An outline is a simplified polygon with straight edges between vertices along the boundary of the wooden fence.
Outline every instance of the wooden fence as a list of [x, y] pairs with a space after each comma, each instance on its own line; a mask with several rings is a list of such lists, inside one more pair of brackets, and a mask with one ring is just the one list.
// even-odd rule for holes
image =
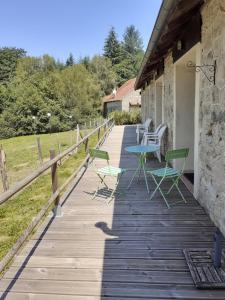
[[[89, 140], [93, 135], [97, 134], [98, 140], [96, 147], [98, 147], [102, 144], [114, 125], [113, 119], [109, 119], [100, 125], [87, 135], [78, 142], [60, 154], [56, 156], [54, 148], [50, 150], [50, 160], [42, 165], [34, 172], [19, 182], [13, 187], [4, 192], [0, 196], [0, 205], [11, 199], [11, 197], [20, 192], [31, 183], [42, 175], [45, 171], [51, 170], [52, 186], [52, 196], [45, 205], [22, 235], [17, 241], [16, 243], [3, 259], [0, 263], [0, 273], [4, 269], [17, 252], [21, 246], [46, 213], [51, 206], [54, 205], [54, 216], [60, 216], [61, 210], [61, 204], [68, 196], [72, 190], [74, 186], [73, 179], [75, 179], [82, 169], [86, 170], [90, 156], [89, 155]], [[58, 164], [62, 159], [67, 157], [72, 154], [75, 150], [79, 148], [83, 143], [85, 146], [86, 156], [82, 163], [79, 167], [66, 181], [60, 188], [58, 182], [58, 178], [57, 174]], [[60, 197], [61, 192], [68, 186], [72, 181], [72, 183], [64, 195]], [[101, 138], [101, 130], [103, 130], [103, 135]]]

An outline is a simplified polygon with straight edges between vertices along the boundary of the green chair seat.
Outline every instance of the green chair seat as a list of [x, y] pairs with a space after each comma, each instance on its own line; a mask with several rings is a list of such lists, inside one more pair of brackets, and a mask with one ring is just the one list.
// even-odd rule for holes
[[123, 173], [124, 171], [125, 173], [125, 170], [117, 167], [109, 166], [105, 166], [105, 167], [97, 169], [97, 173], [101, 175], [112, 176], [118, 176], [118, 175]]
[[155, 176], [160, 177], [165, 177], [163, 176], [170, 177], [176, 177], [181, 175], [181, 172], [173, 168], [165, 167], [167, 168], [162, 168], [155, 170], [151, 171], [147, 171], [150, 173]]

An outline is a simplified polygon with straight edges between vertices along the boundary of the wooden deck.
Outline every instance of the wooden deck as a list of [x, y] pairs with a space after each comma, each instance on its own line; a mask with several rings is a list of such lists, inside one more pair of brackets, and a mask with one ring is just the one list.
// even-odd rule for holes
[[[194, 286], [191, 278], [182, 252], [182, 248], [195, 247], [212, 247], [212, 235], [215, 229], [204, 211], [183, 185], [182, 189], [188, 198], [188, 204], [179, 204], [168, 210], [159, 195], [153, 200], [149, 202], [143, 178], [139, 183], [135, 182], [130, 191], [124, 196], [119, 196], [108, 205], [104, 199], [91, 200], [91, 194], [96, 189], [97, 178], [90, 168], [88, 169], [63, 206], [63, 217], [54, 219], [48, 219], [16, 257], [12, 265], [0, 283], [1, 299], [32, 300], [57, 300], [61, 299], [70, 300], [102, 300], [177, 299], [225, 299], [225, 291], [219, 290], [197, 290]], [[135, 131], [133, 126], [119, 127], [114, 127], [103, 147], [109, 151], [112, 164], [131, 169], [137, 165], [137, 158], [123, 151], [125, 146], [135, 144]], [[121, 185], [125, 187], [133, 174], [130, 170], [123, 177]], [[178, 195], [174, 192], [171, 197], [171, 201], [176, 201]], [[149, 179], [150, 187], [154, 188], [153, 182]], [[150, 166], [156, 165], [155, 160]]]

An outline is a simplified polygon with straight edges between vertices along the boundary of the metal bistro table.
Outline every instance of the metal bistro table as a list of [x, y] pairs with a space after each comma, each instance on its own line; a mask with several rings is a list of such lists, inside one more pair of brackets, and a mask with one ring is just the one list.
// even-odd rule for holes
[[139, 156], [139, 163], [137, 168], [134, 173], [130, 182], [127, 188], [128, 189], [130, 188], [133, 181], [136, 175], [139, 174], [139, 177], [142, 170], [144, 175], [147, 190], [149, 194], [149, 188], [147, 180], [145, 164], [146, 153], [152, 153], [158, 151], [160, 147], [156, 145], [137, 145], [135, 146], [130, 146], [125, 148], [125, 149], [127, 152], [135, 154]]

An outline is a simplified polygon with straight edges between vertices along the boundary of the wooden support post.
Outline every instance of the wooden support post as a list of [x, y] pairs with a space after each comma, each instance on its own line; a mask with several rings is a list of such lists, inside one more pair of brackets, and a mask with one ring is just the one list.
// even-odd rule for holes
[[98, 132], [98, 142], [100, 139], [101, 127], [100, 129], [99, 127]]
[[41, 144], [40, 137], [37, 137], [37, 141], [38, 153], [39, 160], [41, 165], [43, 164], [43, 157]]
[[88, 143], [89, 141], [88, 137], [85, 142], [85, 151], [87, 155], [89, 151]]
[[[61, 145], [59, 141], [59, 136], [57, 132], [56, 136], [57, 138], [57, 145], [59, 154], [61, 154]], [[62, 160], [60, 158], [59, 163], [60, 166], [62, 164]]]
[[7, 177], [6, 161], [6, 156], [4, 151], [1, 146], [0, 153], [0, 169], [2, 180], [3, 190], [6, 191], [9, 189], [8, 176]]
[[[76, 143], [78, 144], [79, 143], [80, 131], [79, 124], [77, 124], [76, 135]], [[77, 147], [75, 150], [75, 153], [77, 153], [78, 149]]]
[[[52, 189], [53, 195], [58, 189], [58, 183], [57, 166], [57, 162], [53, 164], [51, 168], [52, 187]], [[55, 208], [54, 206], [53, 212], [55, 217], [60, 217], [62, 216], [61, 207], [59, 202], [60, 200], [60, 196], [57, 196], [54, 203], [55, 203]], [[50, 158], [51, 160], [55, 158], [56, 154], [54, 149], [51, 149], [50, 152]]]

